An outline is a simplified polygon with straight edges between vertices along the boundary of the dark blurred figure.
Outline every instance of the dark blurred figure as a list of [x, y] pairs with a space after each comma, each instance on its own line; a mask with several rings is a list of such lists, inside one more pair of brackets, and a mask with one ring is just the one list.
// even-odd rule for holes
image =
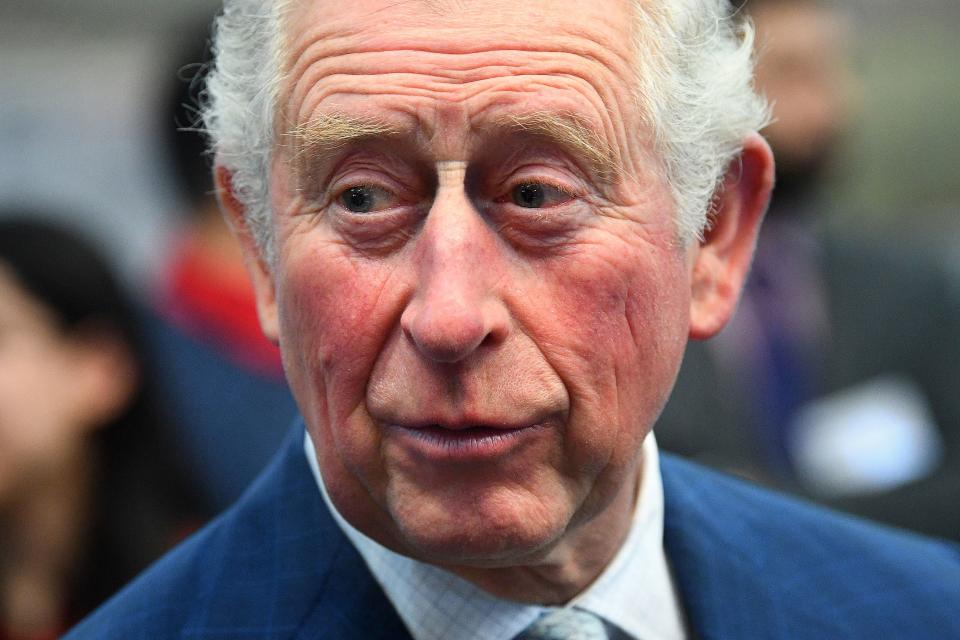
[[930, 534], [960, 539], [960, 397], [955, 383], [960, 376], [960, 304], [956, 287], [929, 255], [913, 250], [904, 237], [871, 242], [868, 229], [855, 236], [832, 225], [821, 187], [837, 159], [834, 153], [852, 115], [855, 90], [848, 57], [851, 32], [843, 14], [818, 0], [751, 0], [745, 4], [758, 29], [757, 84], [772, 102], [775, 120], [765, 131], [777, 160], [777, 182], [771, 207], [761, 232], [753, 269], [735, 318], [712, 343], [691, 343], [673, 396], [656, 429], [661, 446], [727, 470], [803, 494], [838, 508]]
[[147, 318], [151, 346], [164, 392], [169, 396], [180, 439], [201, 484], [200, 488], [211, 512], [220, 511], [234, 501], [276, 451], [296, 411], [284, 379], [278, 349], [263, 336], [258, 320], [252, 288], [246, 275], [240, 250], [220, 213], [215, 197], [204, 135], [198, 131], [197, 105], [203, 94], [205, 67], [209, 60], [209, 31], [205, 27], [185, 42], [183, 58], [169, 71], [165, 108], [161, 115], [160, 132], [171, 172], [180, 190], [182, 226], [162, 274], [161, 282]]
[[52, 638], [94, 608], [192, 529], [194, 508], [160, 419], [161, 406], [153, 395], [132, 309], [105, 264], [87, 244], [68, 232], [25, 217], [0, 218], [0, 639]]

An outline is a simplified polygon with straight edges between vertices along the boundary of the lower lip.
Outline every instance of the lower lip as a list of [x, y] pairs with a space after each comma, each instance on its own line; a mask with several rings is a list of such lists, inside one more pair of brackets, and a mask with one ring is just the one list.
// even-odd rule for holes
[[450, 429], [438, 427], [410, 428], [391, 424], [386, 428], [390, 434], [399, 438], [405, 446], [421, 456], [433, 460], [454, 460], [458, 461], [495, 459], [504, 456], [543, 429], [543, 425], [537, 424], [526, 427], [511, 429], [482, 428]]

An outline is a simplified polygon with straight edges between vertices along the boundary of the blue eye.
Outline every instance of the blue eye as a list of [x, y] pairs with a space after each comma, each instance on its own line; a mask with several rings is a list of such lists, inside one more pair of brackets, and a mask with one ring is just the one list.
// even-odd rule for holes
[[390, 206], [389, 200], [390, 194], [384, 190], [373, 186], [362, 185], [349, 188], [342, 192], [339, 197], [340, 204], [346, 209], [355, 213], [366, 213], [387, 208]]
[[554, 206], [570, 199], [570, 195], [557, 188], [541, 183], [532, 182], [517, 185], [511, 190], [510, 199], [514, 204], [523, 208], [538, 208]]

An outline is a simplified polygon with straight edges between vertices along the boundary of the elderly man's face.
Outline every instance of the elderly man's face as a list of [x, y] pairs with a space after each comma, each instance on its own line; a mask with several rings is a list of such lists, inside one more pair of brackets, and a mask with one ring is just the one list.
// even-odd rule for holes
[[280, 141], [271, 176], [278, 258], [258, 279], [264, 329], [279, 339], [289, 380], [316, 447], [324, 480], [339, 511], [361, 531], [402, 552], [451, 565], [504, 566], [548, 557], [561, 541], [615, 506], [628, 515], [636, 486], [642, 445], [672, 386], [690, 328], [694, 252], [677, 244], [672, 200], [649, 150], [641, 114], [634, 103], [629, 3], [575, 1], [434, 3], [363, 0], [351, 3], [303, 2], [289, 18], [290, 73], [280, 111]]

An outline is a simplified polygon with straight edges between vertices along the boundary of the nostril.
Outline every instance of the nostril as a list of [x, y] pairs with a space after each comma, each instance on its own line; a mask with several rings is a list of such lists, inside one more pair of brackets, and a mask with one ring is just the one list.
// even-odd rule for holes
[[488, 322], [484, 335], [477, 348], [488, 348], [493, 347], [503, 342], [507, 334], [505, 323], [493, 322]]

